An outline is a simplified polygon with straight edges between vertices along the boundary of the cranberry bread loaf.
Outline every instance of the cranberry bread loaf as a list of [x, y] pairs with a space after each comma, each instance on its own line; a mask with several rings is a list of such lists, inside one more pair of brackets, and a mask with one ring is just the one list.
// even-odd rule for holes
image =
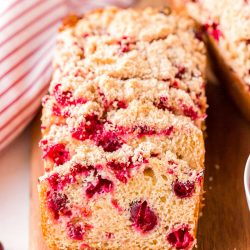
[[48, 95], [43, 100], [42, 130], [43, 136], [40, 145], [43, 151], [45, 174], [39, 180], [39, 188], [42, 228], [45, 240], [50, 249], [191, 249], [196, 243], [195, 235], [197, 228], [198, 213], [203, 190], [204, 152], [203, 132], [206, 107], [204, 73], [206, 61], [204, 45], [195, 35], [195, 22], [184, 13], [176, 14], [169, 9], [159, 10], [149, 8], [142, 10], [107, 8], [89, 13], [81, 18], [71, 17], [65, 21], [58, 35], [53, 77]]
[[176, 0], [176, 5], [185, 3], [188, 11], [202, 26], [208, 35], [207, 37], [208, 47], [211, 53], [212, 59], [212, 63], [218, 76], [222, 78], [222, 82], [225, 82], [227, 89], [237, 105], [248, 120], [250, 121], [250, 34], [249, 30], [250, 24], [250, 2], [246, 0], [219, 0], [208, 0], [186, 1]]

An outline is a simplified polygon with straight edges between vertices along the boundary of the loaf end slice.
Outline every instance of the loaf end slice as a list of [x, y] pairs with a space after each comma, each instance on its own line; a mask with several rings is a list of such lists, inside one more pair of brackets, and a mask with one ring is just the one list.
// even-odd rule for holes
[[[51, 249], [148, 249], [190, 249], [196, 244], [195, 235], [200, 201], [202, 194], [203, 171], [197, 171], [189, 167], [185, 161], [177, 159], [176, 155], [168, 151], [159, 157], [152, 156], [151, 151], [156, 149], [157, 145], [147, 143], [135, 149], [136, 154], [125, 157], [110, 160], [101, 158], [92, 162], [86, 156], [97, 152], [89, 152], [87, 147], [80, 148], [85, 157], [77, 155], [69, 162], [56, 171], [52, 171], [40, 179], [39, 190], [41, 204], [43, 232], [47, 242]], [[123, 174], [120, 173], [123, 168]]]
[[195, 22], [184, 13], [177, 14], [169, 9], [160, 10], [149, 8], [142, 10], [107, 8], [86, 14], [83, 18], [70, 17], [61, 29], [58, 36], [53, 78], [50, 85], [49, 93], [43, 100], [42, 130], [43, 136], [40, 145], [43, 151], [45, 174], [39, 180], [39, 190], [43, 233], [49, 249], [192, 249], [196, 243], [197, 223], [203, 184], [204, 158], [205, 153], [203, 136], [206, 105], [204, 72], [205, 68], [205, 45], [195, 36]]
[[225, 86], [233, 100], [247, 120], [250, 121], [250, 39], [249, 31], [250, 21], [250, 5], [248, 1], [240, 0], [236, 1], [230, 0], [215, 1], [217, 0], [191, 1], [185, 1], [174, 0], [169, 2], [180, 9], [185, 7], [191, 16], [198, 22], [207, 35], [206, 39], [207, 46], [211, 56], [211, 64], [217, 76]]

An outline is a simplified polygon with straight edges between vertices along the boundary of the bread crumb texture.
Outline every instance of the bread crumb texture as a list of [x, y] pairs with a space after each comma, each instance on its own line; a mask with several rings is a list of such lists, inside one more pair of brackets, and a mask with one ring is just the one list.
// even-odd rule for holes
[[170, 10], [148, 8], [143, 10], [109, 8], [93, 11], [80, 18], [71, 16], [63, 24], [58, 35], [54, 66], [54, 72], [48, 95], [43, 98], [42, 131], [43, 137], [40, 143], [43, 154], [45, 174], [39, 178], [38, 188], [40, 199], [42, 231], [49, 249], [67, 250], [97, 249], [192, 249], [196, 243], [195, 237], [200, 203], [203, 191], [204, 151], [203, 132], [206, 107], [204, 70], [206, 61], [204, 44], [197, 38], [194, 21], [184, 13], [176, 13]]

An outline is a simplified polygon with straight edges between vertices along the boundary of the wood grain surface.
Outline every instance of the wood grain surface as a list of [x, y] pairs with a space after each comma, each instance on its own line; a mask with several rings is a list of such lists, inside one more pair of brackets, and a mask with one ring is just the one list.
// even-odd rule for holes
[[[243, 179], [244, 166], [247, 158], [250, 152], [250, 123], [243, 119], [238, 111], [225, 92], [221, 84], [216, 84], [215, 80], [210, 80], [207, 86], [207, 92], [209, 108], [208, 110], [206, 147], [205, 196], [205, 206], [202, 211], [202, 216], [199, 221], [198, 232], [198, 249], [207, 250], [250, 250], [250, 213], [247, 207], [244, 190]], [[31, 164], [32, 168], [31, 179], [30, 214], [30, 250], [47, 250], [43, 240], [39, 224], [39, 209], [37, 189], [37, 180], [43, 171], [41, 159], [41, 153], [38, 147], [38, 142], [40, 138], [40, 116], [34, 122], [33, 126], [32, 151]], [[147, 1], [140, 1], [136, 6], [143, 7], [149, 5], [154, 6], [158, 6], [166, 1], [149, 0]]]

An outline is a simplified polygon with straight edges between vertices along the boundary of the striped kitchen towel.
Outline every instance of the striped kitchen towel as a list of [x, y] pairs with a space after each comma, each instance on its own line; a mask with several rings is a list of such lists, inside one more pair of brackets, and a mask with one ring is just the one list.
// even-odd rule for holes
[[133, 0], [10, 0], [6, 1], [0, 0], [0, 97], [0, 150], [12, 141], [25, 127], [30, 122], [37, 112], [41, 104], [41, 97], [46, 93], [52, 72], [51, 63], [57, 30], [61, 19], [70, 12], [74, 12], [79, 14], [90, 9], [103, 6], [109, 4], [125, 7], [131, 4]]

